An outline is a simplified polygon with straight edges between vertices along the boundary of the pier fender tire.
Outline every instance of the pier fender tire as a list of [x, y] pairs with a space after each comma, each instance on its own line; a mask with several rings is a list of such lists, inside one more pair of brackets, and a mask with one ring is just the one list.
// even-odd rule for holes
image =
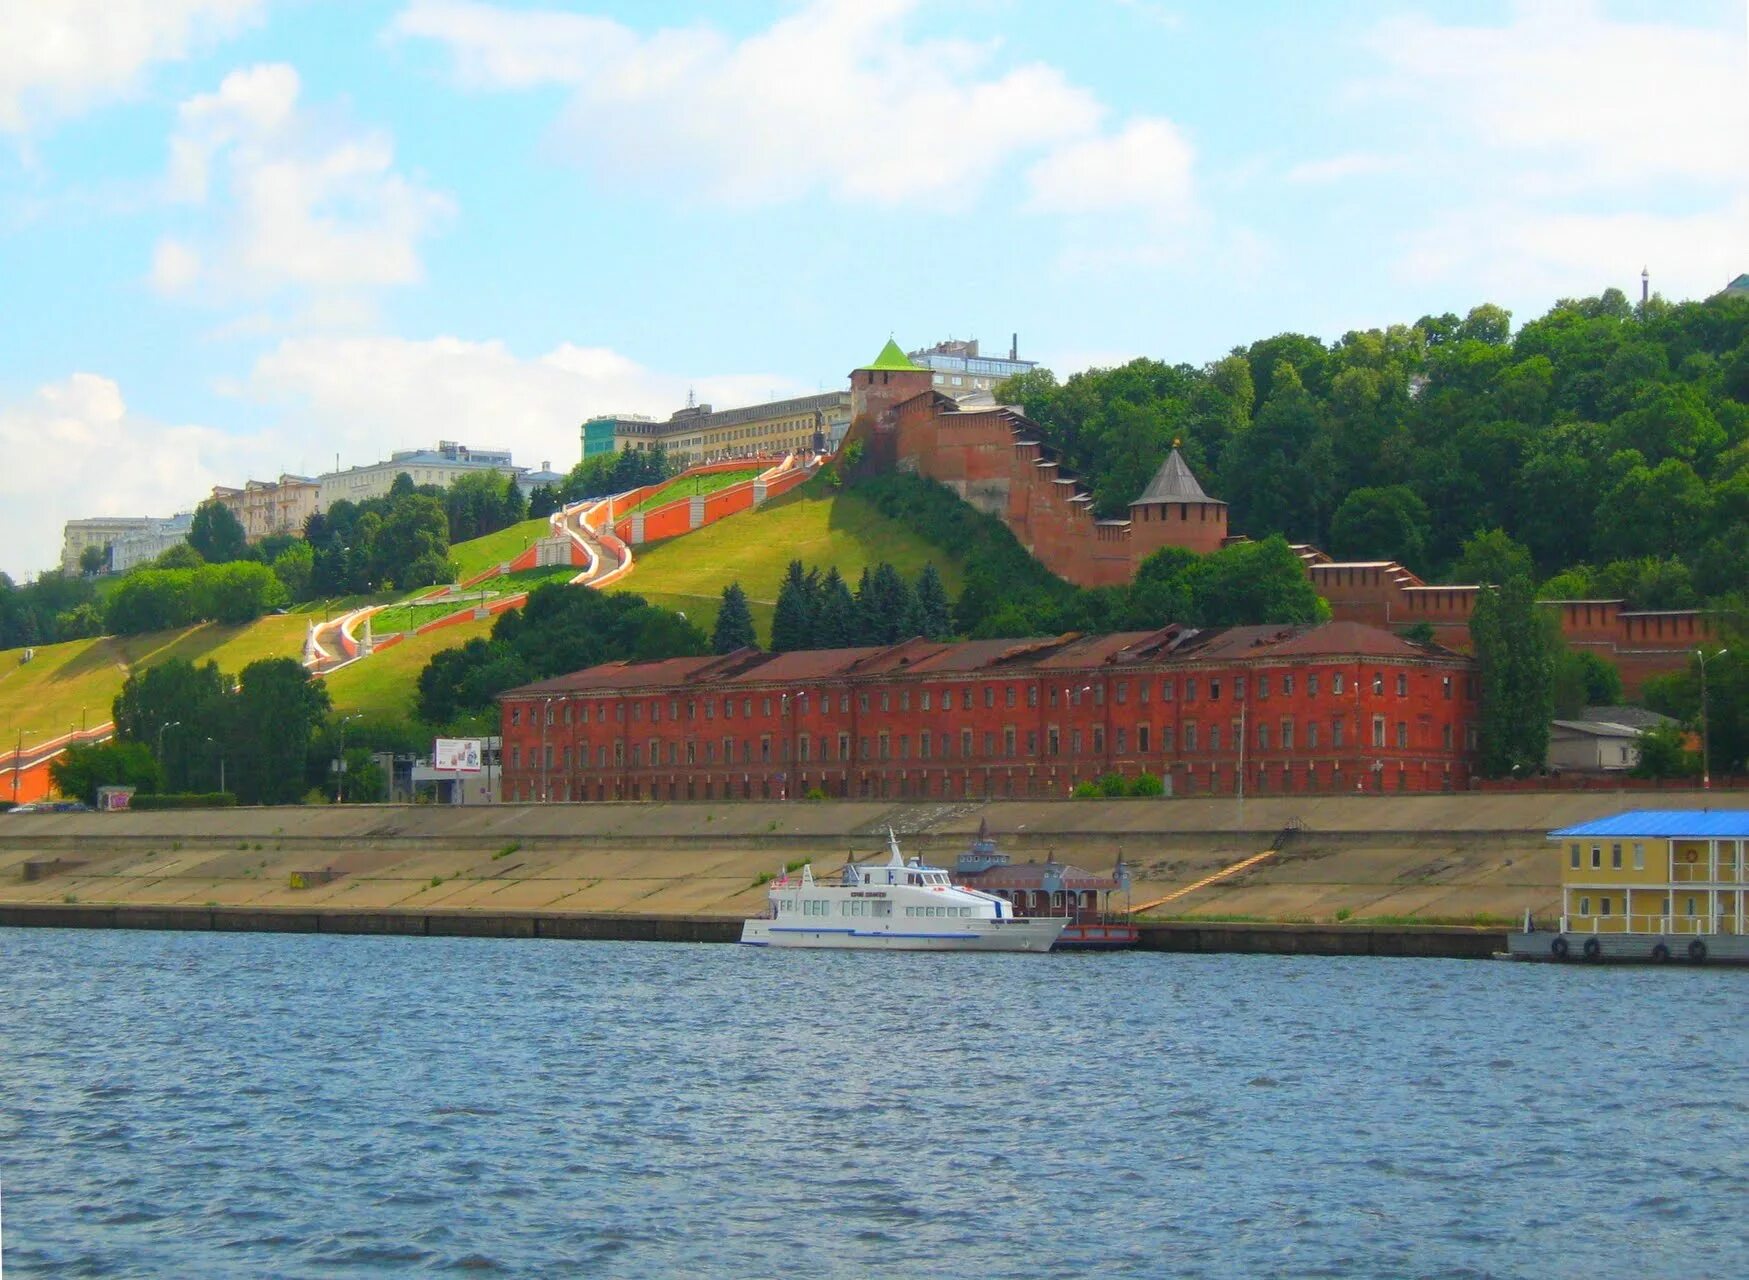
[[1653, 947], [1651, 954], [1652, 960], [1660, 964], [1668, 962], [1672, 956], [1668, 947], [1664, 942], [1660, 942]]
[[1570, 949], [1568, 941], [1562, 936], [1558, 936], [1550, 943], [1550, 951], [1553, 957], [1558, 960], [1564, 960], [1568, 958]]
[[1690, 961], [1696, 964], [1703, 963], [1707, 957], [1707, 947], [1704, 941], [1697, 938], [1688, 943], [1687, 956]]
[[1585, 959], [1594, 961], [1601, 958], [1602, 950], [1600, 941], [1596, 936], [1586, 940], [1582, 949]]

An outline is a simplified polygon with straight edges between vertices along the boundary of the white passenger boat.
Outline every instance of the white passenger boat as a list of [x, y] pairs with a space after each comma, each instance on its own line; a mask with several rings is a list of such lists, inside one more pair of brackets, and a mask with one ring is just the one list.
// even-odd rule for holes
[[816, 881], [807, 865], [796, 875], [786, 874], [771, 884], [766, 915], [745, 921], [741, 943], [757, 946], [842, 949], [1041, 952], [1050, 950], [1069, 921], [1066, 917], [1016, 918], [1012, 905], [992, 894], [953, 886], [947, 870], [925, 866], [917, 859], [904, 860], [895, 837], [889, 829], [890, 860], [885, 865], [848, 865], [838, 883]]

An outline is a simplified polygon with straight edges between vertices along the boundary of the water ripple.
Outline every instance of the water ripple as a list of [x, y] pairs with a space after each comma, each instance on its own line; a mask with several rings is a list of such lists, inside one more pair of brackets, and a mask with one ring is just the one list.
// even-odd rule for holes
[[1748, 1243], [1744, 1116], [1749, 1113], [1748, 973], [1272, 957], [1168, 956], [1037, 957], [780, 954], [724, 947], [0, 930], [0, 1178], [5, 1182], [6, 1262], [15, 1276], [368, 1275], [405, 1273], [860, 1276], [1444, 1276], [1736, 1274]]

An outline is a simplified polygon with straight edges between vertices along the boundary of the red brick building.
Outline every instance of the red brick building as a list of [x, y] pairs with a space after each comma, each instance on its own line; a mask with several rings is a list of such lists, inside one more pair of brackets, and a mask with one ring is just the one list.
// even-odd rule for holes
[[1174, 794], [1233, 793], [1242, 767], [1247, 793], [1462, 790], [1468, 784], [1476, 715], [1473, 663], [1461, 655], [1349, 621], [1309, 627], [1262, 626], [1203, 631], [1173, 626], [1154, 632], [954, 643], [914, 640], [888, 647], [767, 654], [750, 649], [724, 656], [606, 664], [502, 694], [503, 798], [508, 801], [784, 799], [818, 791], [838, 797], [925, 798], [1060, 796], [1104, 773], [1159, 775]]

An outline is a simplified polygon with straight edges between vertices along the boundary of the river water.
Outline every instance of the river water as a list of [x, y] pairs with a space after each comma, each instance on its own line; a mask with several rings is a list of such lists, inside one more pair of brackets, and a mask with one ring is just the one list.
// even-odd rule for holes
[[0, 1148], [7, 1276], [325, 1276], [445, 1272], [542, 1276], [1031, 1277], [1048, 1276], [1717, 1276], [1749, 1274], [1749, 972], [1150, 954], [1034, 957], [788, 953], [717, 946], [0, 930]]

